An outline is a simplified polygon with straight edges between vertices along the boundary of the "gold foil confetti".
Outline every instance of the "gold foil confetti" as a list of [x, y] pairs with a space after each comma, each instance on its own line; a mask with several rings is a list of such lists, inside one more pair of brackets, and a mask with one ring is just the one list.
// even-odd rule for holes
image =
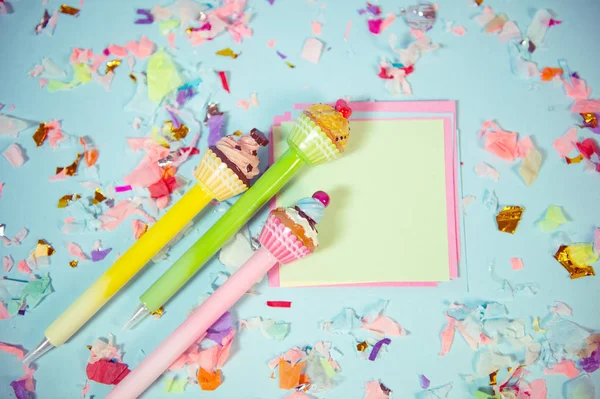
[[38, 243], [34, 252], [34, 256], [36, 257], [45, 256], [52, 256], [55, 252], [54, 248], [44, 240], [40, 239]]
[[164, 313], [164, 309], [165, 308], [161, 307], [160, 308], [153, 312], [150, 312], [150, 316], [151, 315], [156, 318], [160, 318]]
[[57, 167], [56, 170], [56, 174], [60, 173], [64, 170], [66, 170], [66, 174], [69, 176], [74, 176], [76, 173], [78, 165], [82, 157], [82, 154], [78, 152], [76, 160], [70, 165], [63, 168], [64, 167]]
[[106, 69], [105, 74], [112, 72], [114, 73], [114, 69], [118, 67], [121, 63], [121, 61], [120, 59], [117, 59], [109, 61], [106, 64]]
[[81, 198], [78, 194], [72, 194], [68, 195], [65, 195], [58, 200], [57, 208], [63, 208], [67, 207], [70, 201], [73, 201], [78, 199]]
[[243, 135], [244, 134], [240, 131], [238, 130], [234, 132], [233, 135], [238, 136], [238, 137]]
[[495, 371], [489, 374], [489, 384], [490, 386], [494, 386], [497, 385], [497, 375], [498, 371]]
[[129, 76], [131, 80], [135, 83], [137, 83], [137, 79], [135, 75], [132, 73], [130, 73]]
[[47, 138], [50, 128], [46, 126], [46, 124], [45, 123], [41, 123], [38, 128], [33, 135], [33, 139], [38, 147], [42, 145]]
[[295, 65], [287, 61], [286, 60], [286, 65], [291, 68], [293, 68], [291, 69], [295, 68]]
[[94, 204], [99, 204], [107, 199], [107, 197], [103, 194], [99, 188], [95, 190], [94, 197], [91, 202]]
[[368, 344], [364, 341], [356, 345], [357, 351], [362, 352], [366, 350], [368, 346]]
[[482, 4], [484, 0], [475, 0], [475, 2], [478, 6], [482, 6], [480, 5]]
[[189, 131], [189, 129], [186, 125], [182, 124], [180, 124], [179, 128], [175, 128], [172, 122], [173, 121], [167, 121], [166, 123], [170, 125], [170, 131], [173, 136], [175, 140], [180, 140], [186, 137]]
[[226, 57], [230, 57], [234, 59], [238, 57], [239, 54], [234, 53], [232, 49], [230, 48], [226, 48], [216, 52], [216, 55], [224, 56]]
[[73, 260], [69, 262], [70, 267], [72, 268], [76, 268], [78, 265], [79, 261], [77, 260]]
[[76, 16], [79, 14], [80, 10], [76, 8], [68, 6], [64, 4], [62, 4], [59, 9], [59, 12], [65, 14]]
[[598, 121], [596, 115], [593, 113], [581, 113], [580, 115], [582, 116], [584, 123], [585, 126], [591, 128], [596, 128], [598, 125]]
[[569, 246], [561, 245], [556, 253], [553, 257], [569, 272], [571, 280], [587, 276], [596, 276], [593, 267], [585, 263], [589, 261], [592, 263], [597, 259], [597, 255], [594, 255], [592, 248], [593, 248], [592, 244], [576, 244]]
[[567, 157], [565, 157], [567, 164], [578, 163], [580, 163], [584, 158], [582, 154], [581, 154], [576, 157], [571, 158]]
[[512, 234], [514, 234], [518, 225], [518, 224], [521, 219], [523, 211], [523, 208], [519, 206], [505, 206], [499, 212], [496, 217], [498, 229], [500, 231]]

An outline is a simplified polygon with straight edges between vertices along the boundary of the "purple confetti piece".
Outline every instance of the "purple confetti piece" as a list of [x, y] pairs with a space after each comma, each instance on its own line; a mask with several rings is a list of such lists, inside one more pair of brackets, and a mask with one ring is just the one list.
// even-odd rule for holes
[[151, 24], [154, 22], [154, 18], [150, 11], [151, 10], [141, 9], [137, 9], [137, 14], [138, 14], [146, 17], [144, 18], [136, 19], [135, 24]]
[[171, 121], [174, 128], [177, 129], [181, 127], [181, 124], [177, 117], [171, 110], [167, 110], [171, 117]]
[[181, 106], [190, 98], [194, 96], [194, 94], [193, 89], [191, 87], [181, 90], [179, 90], [177, 96], [176, 100], [179, 105]]
[[273, 5], [275, 0], [267, 0], [270, 5]]
[[13, 388], [16, 398], [19, 399], [28, 399], [28, 392], [25, 387], [26, 380], [20, 380], [18, 381], [12, 381], [9, 385]]
[[91, 252], [91, 257], [93, 262], [97, 262], [102, 260], [111, 252], [112, 248], [107, 248], [109, 249], [101, 250], [95, 250]]
[[287, 56], [279, 51], [276, 51], [277, 54], [280, 58], [285, 59], [287, 58]]
[[115, 187], [115, 191], [119, 193], [122, 192], [130, 191], [132, 190], [132, 186], [128, 185], [124, 185], [126, 186], [117, 186]]
[[226, 312], [208, 329], [205, 338], [209, 339], [217, 343], [221, 343], [223, 339], [230, 333], [232, 329], [232, 325], [231, 314], [228, 312]]
[[421, 374], [422, 375], [419, 375], [420, 384], [422, 389], [426, 389], [429, 388], [430, 384], [430, 380], [425, 376]]
[[381, 13], [381, 11], [379, 7], [375, 5], [368, 3], [367, 6], [367, 11], [374, 15], [380, 15]]
[[373, 347], [373, 348], [369, 356], [369, 360], [373, 361], [376, 359], [377, 355], [381, 348], [383, 344], [389, 345], [392, 341], [388, 338], [384, 338], [376, 343]]
[[573, 78], [580, 79], [580, 77], [577, 72], [573, 72], [575, 73], [571, 73], [573, 74], [571, 75]]
[[216, 114], [211, 116], [208, 120], [209, 131], [208, 142], [208, 146], [213, 146], [219, 141], [222, 136], [223, 125], [224, 123], [223, 115]]
[[582, 368], [585, 372], [590, 373], [594, 372], [600, 368], [600, 350], [595, 350], [597, 351], [593, 351], [590, 357], [580, 359], [580, 364]]
[[358, 11], [359, 15], [364, 15], [366, 12], [366, 10], [364, 9], [359, 9]]

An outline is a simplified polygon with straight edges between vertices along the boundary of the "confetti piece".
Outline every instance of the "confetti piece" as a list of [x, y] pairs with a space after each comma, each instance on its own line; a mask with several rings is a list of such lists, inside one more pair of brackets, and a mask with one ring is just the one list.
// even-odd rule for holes
[[545, 374], [562, 374], [566, 376], [570, 379], [574, 378], [582, 372], [575, 367], [575, 363], [571, 360], [563, 359], [563, 360], [553, 365], [552, 368], [543, 370]]
[[386, 399], [390, 398], [392, 391], [388, 388], [382, 383], [377, 380], [373, 381], [365, 382], [365, 394], [364, 399]]
[[220, 77], [221, 83], [223, 88], [226, 92], [230, 93], [230, 90], [228, 82], [227, 77], [224, 71], [219, 71], [218, 73]]
[[600, 113], [600, 100], [577, 99], [571, 108], [571, 113]]
[[285, 390], [292, 389], [299, 385], [300, 376], [307, 362], [301, 362], [296, 364], [292, 364], [287, 361], [283, 359], [279, 359], [279, 388]]
[[425, 375], [421, 374], [420, 376], [419, 374], [419, 379], [420, 385], [422, 389], [428, 389], [430, 385], [430, 381]]
[[68, 241], [66, 245], [68, 253], [76, 257], [83, 261], [87, 260], [88, 258], [87, 256], [80, 247], [76, 244]]
[[72, 268], [76, 268], [78, 265], [79, 261], [77, 260], [73, 260], [69, 262], [69, 266]]
[[540, 153], [535, 149], [531, 149], [527, 154], [521, 165], [519, 169], [519, 173], [526, 185], [529, 187], [537, 178], [542, 161], [542, 157]]
[[562, 68], [558, 68], [546, 67], [547, 68], [543, 68], [540, 74], [540, 77], [542, 81], [550, 81], [557, 77], [559, 78], [561, 77], [563, 73], [563, 69]]
[[511, 162], [516, 158], [517, 142], [517, 134], [503, 131], [496, 132], [488, 132], [485, 137], [485, 150], [494, 154], [500, 158], [505, 160]]
[[376, 358], [383, 344], [389, 345], [392, 341], [388, 338], [384, 338], [376, 343], [373, 347], [371, 352], [369, 356], [369, 361], [374, 361]]
[[573, 244], [569, 246], [561, 245], [554, 256], [557, 261], [569, 272], [571, 279], [575, 279], [587, 276], [595, 276], [594, 268], [588, 264], [593, 263], [598, 260], [598, 255], [593, 252], [592, 244], [583, 243], [581, 244]]
[[570, 316], [572, 316], [572, 309], [566, 304], [562, 302], [556, 301], [554, 306], [549, 307], [549, 310], [553, 313], [562, 314]]
[[322, 24], [317, 21], [313, 21], [311, 24], [313, 33], [315, 35], [320, 35], [322, 30]]
[[555, 230], [562, 225], [568, 222], [568, 220], [565, 216], [560, 206], [552, 205], [547, 208], [544, 218], [537, 223], [538, 226], [542, 232], [549, 232]]
[[512, 258], [510, 259], [511, 265], [513, 270], [518, 271], [516, 270], [521, 270], [525, 268], [521, 259], [519, 258]]
[[46, 9], [40, 21], [40, 23], [35, 26], [34, 31], [37, 33], [35, 34], [40, 34], [43, 29], [47, 26], [50, 19], [50, 15]]
[[13, 143], [3, 152], [3, 156], [6, 158], [13, 168], [20, 168], [26, 163], [27, 159], [25, 155], [21, 146], [17, 143]]
[[18, 137], [18, 134], [23, 130], [27, 129], [31, 124], [31, 123], [22, 119], [11, 116], [0, 114], [0, 137], [8, 137], [6, 136], [14, 137]]
[[138, 19], [133, 23], [138, 24], [152, 24], [154, 21], [154, 17], [151, 12], [150, 10], [142, 9], [137, 9], [136, 13], [141, 16], [143, 17]]
[[111, 385], [116, 385], [128, 375], [131, 371], [126, 364], [110, 361], [105, 359], [101, 359], [93, 363], [87, 363], [86, 372], [88, 379], [102, 384]]
[[280, 58], [285, 60], [287, 57], [287, 56], [279, 51], [276, 51], [276, 53]]
[[106, 248], [108, 249], [100, 250], [93, 250], [91, 253], [91, 258], [93, 262], [96, 262], [101, 261], [111, 252], [112, 248]]
[[518, 158], [526, 158], [527, 155], [530, 151], [535, 149], [535, 148], [531, 139], [530, 136], [527, 136], [518, 141], [516, 150], [518, 151], [516, 153]]
[[267, 42], [267, 46], [271, 48], [275, 48], [274, 47], [276, 43], [276, 41], [275, 40], [271, 40]]
[[514, 234], [521, 219], [522, 215], [524, 209], [519, 206], [505, 206], [496, 216], [498, 230], [507, 233]]
[[597, 398], [595, 390], [595, 386], [588, 374], [583, 374], [575, 378], [567, 381], [563, 384], [564, 397], [568, 399], [593, 399]]
[[27, 263], [25, 260], [20, 260], [17, 265], [17, 270], [22, 273], [29, 274], [32, 272]]
[[315, 38], [308, 38], [305, 42], [301, 55], [303, 59], [315, 64], [318, 64], [320, 59], [323, 48], [323, 43], [319, 40]]
[[565, 157], [566, 163], [569, 164], [576, 163], [576, 164], [581, 162], [584, 158], [584, 156], [580, 154], [576, 157], [571, 158], [567, 157]]
[[129, 52], [130, 52], [139, 59], [144, 59], [150, 56], [154, 52], [155, 44], [151, 41], [145, 36], [142, 36], [139, 42], [133, 41], [128, 42], [125, 46]]
[[34, 141], [38, 147], [42, 145], [47, 138], [48, 136], [49, 128], [45, 123], [41, 123], [38, 128], [35, 132], [32, 137]]
[[405, 336], [406, 332], [400, 325], [388, 317], [387, 316], [379, 315], [374, 320], [369, 323], [365, 323], [360, 328], [368, 330], [387, 336]]
[[288, 301], [267, 301], [266, 303], [268, 307], [283, 308], [291, 308], [291, 306], [292, 302]]
[[165, 393], [181, 393], [185, 392], [186, 387], [188, 383], [188, 379], [178, 379], [166, 378], [165, 381], [165, 387], [163, 391]]
[[562, 136], [558, 138], [553, 142], [553, 146], [556, 150], [561, 158], [567, 157], [570, 153], [570, 152], [576, 148], [577, 138], [577, 129], [574, 127], [572, 127]]
[[480, 163], [476, 164], [474, 169], [477, 176], [480, 177], [489, 177], [493, 180], [497, 182], [499, 179], [499, 174], [497, 170], [491, 166], [484, 162], [478, 162]]
[[142, 221], [137, 219], [132, 221], [132, 225], [134, 237], [137, 241], [142, 235], [146, 233], [148, 229], [148, 225]]
[[352, 20], [348, 20], [346, 31], [344, 35], [344, 40], [347, 41], [348, 41], [352, 25]]
[[116, 186], [115, 188], [115, 192], [119, 193], [133, 190], [131, 185], [126, 185], [124, 186]]
[[2, 262], [4, 270], [4, 271], [8, 273], [12, 268], [14, 265], [14, 261], [11, 255], [6, 255], [2, 257]]
[[294, 69], [295, 67], [295, 65], [287, 61], [286, 60], [286, 64], [289, 68]]
[[197, 380], [202, 390], [207, 391], [213, 391], [217, 389], [222, 383], [221, 376], [221, 370], [216, 370], [215, 372], [211, 372], [207, 371], [200, 367], [197, 376]]
[[239, 55], [240, 54], [236, 54], [231, 48], [225, 48], [216, 52], [216, 55], [227, 57], [231, 57], [233, 59], [237, 58]]

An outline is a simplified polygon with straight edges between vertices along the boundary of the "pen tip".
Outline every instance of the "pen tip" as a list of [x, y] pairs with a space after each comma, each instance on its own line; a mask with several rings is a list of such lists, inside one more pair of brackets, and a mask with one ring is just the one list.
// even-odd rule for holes
[[139, 304], [133, 313], [130, 319], [125, 324], [122, 328], [122, 330], [128, 330], [132, 329], [142, 321], [149, 313], [149, 309], [143, 304]]
[[34, 362], [42, 356], [47, 352], [54, 347], [50, 341], [45, 337], [44, 340], [35, 348], [31, 350], [26, 354], [22, 360], [22, 364], [28, 365]]

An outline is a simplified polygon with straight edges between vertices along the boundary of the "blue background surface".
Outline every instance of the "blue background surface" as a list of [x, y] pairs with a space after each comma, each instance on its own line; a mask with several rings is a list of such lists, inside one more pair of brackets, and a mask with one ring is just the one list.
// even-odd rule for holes
[[[216, 392], [200, 392], [196, 385], [178, 397], [249, 398], [282, 398], [286, 395], [269, 376], [268, 360], [292, 347], [312, 344], [318, 340], [330, 340], [346, 355], [338, 359], [343, 369], [339, 386], [324, 396], [332, 398], [362, 398], [364, 382], [379, 378], [394, 391], [394, 397], [411, 397], [420, 391], [418, 374], [425, 374], [435, 386], [454, 381], [451, 398], [470, 397], [461, 375], [472, 373], [474, 354], [458, 336], [449, 355], [438, 357], [444, 308], [449, 301], [500, 300], [508, 306], [511, 317], [545, 316], [548, 306], [559, 300], [573, 307], [573, 320], [596, 331], [600, 329], [598, 276], [572, 281], [552, 257], [549, 235], [540, 232], [534, 224], [550, 204], [562, 205], [571, 221], [562, 228], [574, 242], [592, 242], [593, 227], [600, 225], [600, 175], [584, 173], [582, 165], [564, 165], [552, 147], [552, 142], [579, 121], [568, 111], [572, 100], [565, 96], [562, 85], [521, 80], [509, 71], [507, 47], [494, 36], [482, 33], [471, 17], [480, 12], [462, 0], [439, 0], [440, 18], [464, 25], [469, 30], [463, 38], [447, 33], [441, 20], [428, 35], [443, 48], [420, 58], [410, 79], [414, 94], [410, 99], [452, 99], [458, 101], [458, 127], [461, 137], [462, 195], [475, 195], [478, 199], [468, 208], [464, 227], [467, 242], [459, 279], [434, 289], [333, 289], [271, 289], [263, 282], [260, 296], [245, 296], [232, 311], [238, 319], [260, 316], [292, 322], [291, 334], [282, 342], [268, 341], [258, 333], [243, 332], [236, 337], [233, 353], [223, 370], [225, 381]], [[227, 34], [193, 49], [178, 35], [176, 61], [230, 72], [231, 95], [220, 90], [214, 98], [228, 114], [228, 131], [268, 130], [273, 117], [291, 109], [293, 103], [330, 101], [345, 95], [354, 100], [394, 100], [377, 76], [379, 58], [393, 56], [386, 42], [390, 32], [397, 33], [403, 46], [409, 43], [408, 27], [398, 20], [378, 38], [369, 33], [357, 9], [365, 5], [359, 1], [330, 1], [323, 10], [323, 39], [328, 49], [317, 66], [300, 59], [303, 41], [312, 34], [310, 22], [319, 17], [322, 3], [276, 0], [273, 7], [263, 0], [249, 1], [256, 12], [250, 26], [255, 34], [238, 46]], [[0, 103], [16, 105], [12, 115], [37, 121], [62, 120], [65, 133], [92, 138], [100, 150], [100, 182], [120, 181], [142, 157], [127, 150], [125, 137], [140, 137], [146, 130], [133, 130], [130, 123], [136, 115], [122, 111], [134, 91], [124, 64], [117, 70], [110, 93], [95, 82], [66, 92], [49, 93], [26, 75], [45, 55], [66, 68], [72, 47], [91, 48], [97, 53], [112, 43], [120, 45], [145, 35], [162, 47], [168, 44], [155, 25], [134, 25], [135, 8], [151, 8], [148, 1], [87, 1], [77, 19], [61, 14], [54, 37], [32, 33], [43, 12], [41, 1], [13, 1], [15, 14], [0, 16]], [[41, 237], [58, 249], [48, 268], [56, 291], [24, 316], [0, 321], [0, 340], [30, 348], [37, 344], [45, 327], [133, 242], [129, 221], [115, 231], [65, 237], [57, 227], [66, 214], [56, 207], [56, 200], [67, 193], [83, 191], [76, 178], [54, 184], [47, 180], [57, 166], [72, 163], [76, 149], [36, 148], [29, 129], [17, 138], [30, 160], [21, 169], [14, 169], [0, 158], [0, 182], [6, 183], [0, 205], [0, 223], [6, 223], [9, 237], [25, 225], [31, 233], [21, 247], [0, 248], [0, 254], [23, 260]], [[199, 296], [208, 291], [216, 273], [225, 268], [214, 259], [167, 305], [167, 314], [160, 320], [149, 320], [140, 328], [125, 333], [119, 330], [141, 293], [220, 216], [209, 208], [193, 232], [172, 250], [170, 260], [149, 266], [64, 346], [41, 359], [36, 375], [38, 398], [77, 398], [86, 380], [85, 367], [89, 353], [85, 346], [97, 337], [115, 334], [124, 351], [124, 361], [133, 367], [180, 323]], [[535, 52], [534, 59], [540, 67], [554, 66], [561, 57], [596, 91], [600, 86], [597, 17], [600, 13], [600, 1], [504, 1], [484, 0], [498, 12], [505, 12], [524, 32], [538, 7], [550, 8], [563, 23], [549, 30], [546, 43]], [[395, 339], [386, 356], [372, 363], [355, 357], [349, 340], [320, 331], [319, 322], [335, 315], [345, 305], [359, 310], [379, 297], [391, 300], [386, 313], [411, 332], [407, 337]], [[544, 159], [538, 180], [529, 189], [523, 184], [514, 167], [485, 152], [476, 136], [483, 120], [496, 119], [504, 129], [532, 136]], [[502, 205], [519, 204], [527, 209], [515, 236], [497, 232], [493, 216], [479, 203], [484, 188], [494, 189]], [[505, 301], [487, 268], [493, 260], [498, 274], [515, 282], [539, 282], [539, 295]], [[65, 242], [74, 241], [87, 251], [97, 238], [114, 251], [101, 263], [86, 262], [71, 270]], [[0, 397], [14, 397], [9, 383], [23, 374], [14, 357], [0, 352]], [[476, 177], [472, 167], [482, 160], [496, 167], [502, 175], [498, 183]], [[236, 101], [256, 91], [261, 105], [247, 112], [234, 106]], [[561, 398], [564, 376], [548, 376], [549, 398]], [[266, 44], [271, 39], [297, 68], [289, 69]], [[265, 300], [292, 300], [292, 310], [266, 308]], [[225, 46], [243, 54], [235, 60], [214, 55]], [[526, 268], [518, 273], [510, 270], [510, 257], [522, 257]], [[395, 213], [393, 198], [373, 198], [373, 206], [386, 206]], [[383, 11], [398, 11], [404, 2], [380, 1]], [[163, 382], [150, 389], [144, 397], [162, 398]], [[93, 382], [90, 393], [100, 398], [110, 389]], [[180, 169], [189, 178], [198, 157]], [[343, 40], [348, 19], [354, 20], [348, 43]], [[0, 138], [1, 152], [13, 140]], [[136, 62], [135, 71], [144, 71], [146, 61]], [[413, 148], [404, 151], [422, 151], [426, 163], [427, 149]], [[411, 195], [408, 186], [397, 195]], [[50, 0], [51, 11], [61, 4]], [[8, 276], [20, 277], [15, 267]], [[592, 377], [600, 390], [597, 372]], [[207, 144], [204, 132], [200, 150]], [[592, 135], [581, 130], [580, 137]]]

